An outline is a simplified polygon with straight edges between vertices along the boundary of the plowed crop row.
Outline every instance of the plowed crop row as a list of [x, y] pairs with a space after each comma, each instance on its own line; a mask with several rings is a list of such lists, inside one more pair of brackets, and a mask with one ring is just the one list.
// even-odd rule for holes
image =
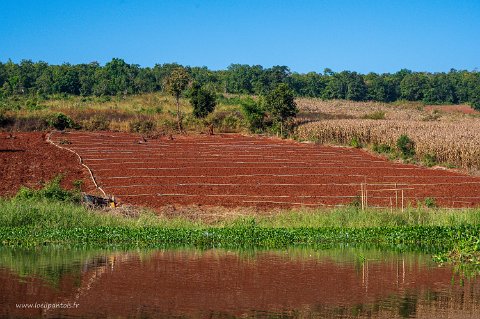
[[416, 205], [428, 198], [434, 198], [438, 205], [452, 207], [471, 207], [480, 205], [480, 178], [440, 169], [430, 169], [390, 162], [357, 149], [315, 145], [262, 137], [251, 137], [236, 135], [194, 136], [177, 136], [173, 140], [162, 138], [145, 140], [137, 135], [121, 133], [96, 133], [75, 132], [51, 135], [53, 141], [77, 152], [91, 169], [97, 181], [107, 193], [113, 195], [125, 203], [148, 206], [154, 208], [172, 204], [178, 205], [252, 206], [269, 208], [299, 206], [328, 206], [347, 205], [360, 200], [362, 183], [366, 184], [368, 206], [401, 207], [402, 193], [404, 206]]

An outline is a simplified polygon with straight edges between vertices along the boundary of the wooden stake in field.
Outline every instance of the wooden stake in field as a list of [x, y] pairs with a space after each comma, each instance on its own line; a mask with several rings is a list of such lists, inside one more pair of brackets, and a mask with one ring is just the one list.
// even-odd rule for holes
[[368, 197], [367, 184], [365, 184], [365, 210], [368, 206]]
[[398, 196], [397, 183], [395, 183], [395, 193], [396, 201], [395, 199], [396, 207], [397, 209], [398, 207]]
[[364, 190], [363, 183], [361, 183], [361, 207], [362, 211], [363, 211], [365, 207], [364, 206]]
[[404, 212], [404, 191], [402, 188], [401, 193], [401, 198], [402, 208], [402, 212]]

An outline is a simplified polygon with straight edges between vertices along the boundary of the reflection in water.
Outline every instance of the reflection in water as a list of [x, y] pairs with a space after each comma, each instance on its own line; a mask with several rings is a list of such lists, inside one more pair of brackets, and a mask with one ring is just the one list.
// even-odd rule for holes
[[[480, 280], [473, 279], [460, 283], [452, 269], [433, 265], [429, 256], [416, 254], [399, 254], [361, 249], [316, 251], [305, 249], [295, 249], [284, 251], [257, 251], [235, 252], [216, 250], [202, 251], [194, 250], [138, 251], [101, 251], [45, 249], [35, 251], [0, 249], [0, 316], [87, 317], [169, 317], [173, 316], [192, 317], [269, 317], [404, 318], [480, 318]], [[75, 309], [18, 309], [17, 304], [46, 303], [75, 303], [80, 305]]]

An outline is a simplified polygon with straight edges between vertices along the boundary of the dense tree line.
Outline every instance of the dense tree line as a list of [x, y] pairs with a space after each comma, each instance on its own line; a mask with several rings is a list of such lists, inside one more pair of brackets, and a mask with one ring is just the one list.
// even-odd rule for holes
[[392, 74], [388, 73], [382, 74], [370, 73], [365, 75], [349, 71], [335, 72], [326, 68], [323, 73], [311, 72], [304, 74], [291, 72], [287, 66], [274, 66], [268, 69], [258, 65], [231, 64], [226, 70], [212, 71], [205, 67], [184, 67], [174, 63], [168, 64], [158, 64], [153, 67], [141, 67], [135, 64], [129, 64], [121, 59], [113, 59], [103, 66], [96, 62], [74, 65], [66, 63], [61, 65], [50, 65], [44, 62], [35, 62], [24, 60], [17, 64], [10, 61], [4, 63], [0, 62], [0, 96], [34, 94], [46, 96], [53, 94], [96, 95], [124, 95], [165, 90], [165, 80], [174, 68], [183, 67], [191, 79], [204, 88], [213, 92], [264, 95], [282, 83], [287, 84], [296, 96], [313, 97], [328, 99], [344, 99], [356, 101], [370, 101], [392, 102], [398, 100], [421, 101], [434, 104], [447, 104], [468, 103], [480, 110], [480, 73], [476, 71], [455, 70], [445, 73], [414, 72], [404, 69]]

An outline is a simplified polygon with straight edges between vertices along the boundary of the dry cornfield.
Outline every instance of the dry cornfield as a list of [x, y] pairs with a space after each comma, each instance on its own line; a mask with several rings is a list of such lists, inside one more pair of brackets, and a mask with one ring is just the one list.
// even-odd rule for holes
[[297, 98], [296, 102], [300, 112], [300, 117], [315, 118], [311, 115], [318, 115], [318, 119], [343, 119], [362, 118], [378, 112], [384, 113], [384, 118], [388, 120], [408, 120], [429, 121], [433, 120], [438, 121], [457, 121], [464, 118], [471, 118], [471, 115], [462, 114], [461, 110], [472, 109], [467, 105], [452, 105], [448, 110], [458, 109], [458, 112], [443, 112], [442, 107], [426, 105], [420, 102], [415, 102], [401, 101], [393, 103], [371, 102], [359, 102], [344, 100], [324, 100], [313, 98]]
[[438, 163], [449, 163], [461, 168], [476, 170], [480, 169], [480, 120], [473, 118], [464, 118], [460, 121], [450, 121], [446, 122], [434, 121], [403, 121], [383, 120], [339, 119], [318, 121], [300, 125], [297, 129], [298, 138], [304, 140], [312, 140], [322, 143], [328, 143], [349, 144], [354, 138], [363, 144], [385, 144], [394, 148], [397, 140], [402, 134], [408, 135], [415, 143], [415, 149], [418, 159], [434, 155]]

